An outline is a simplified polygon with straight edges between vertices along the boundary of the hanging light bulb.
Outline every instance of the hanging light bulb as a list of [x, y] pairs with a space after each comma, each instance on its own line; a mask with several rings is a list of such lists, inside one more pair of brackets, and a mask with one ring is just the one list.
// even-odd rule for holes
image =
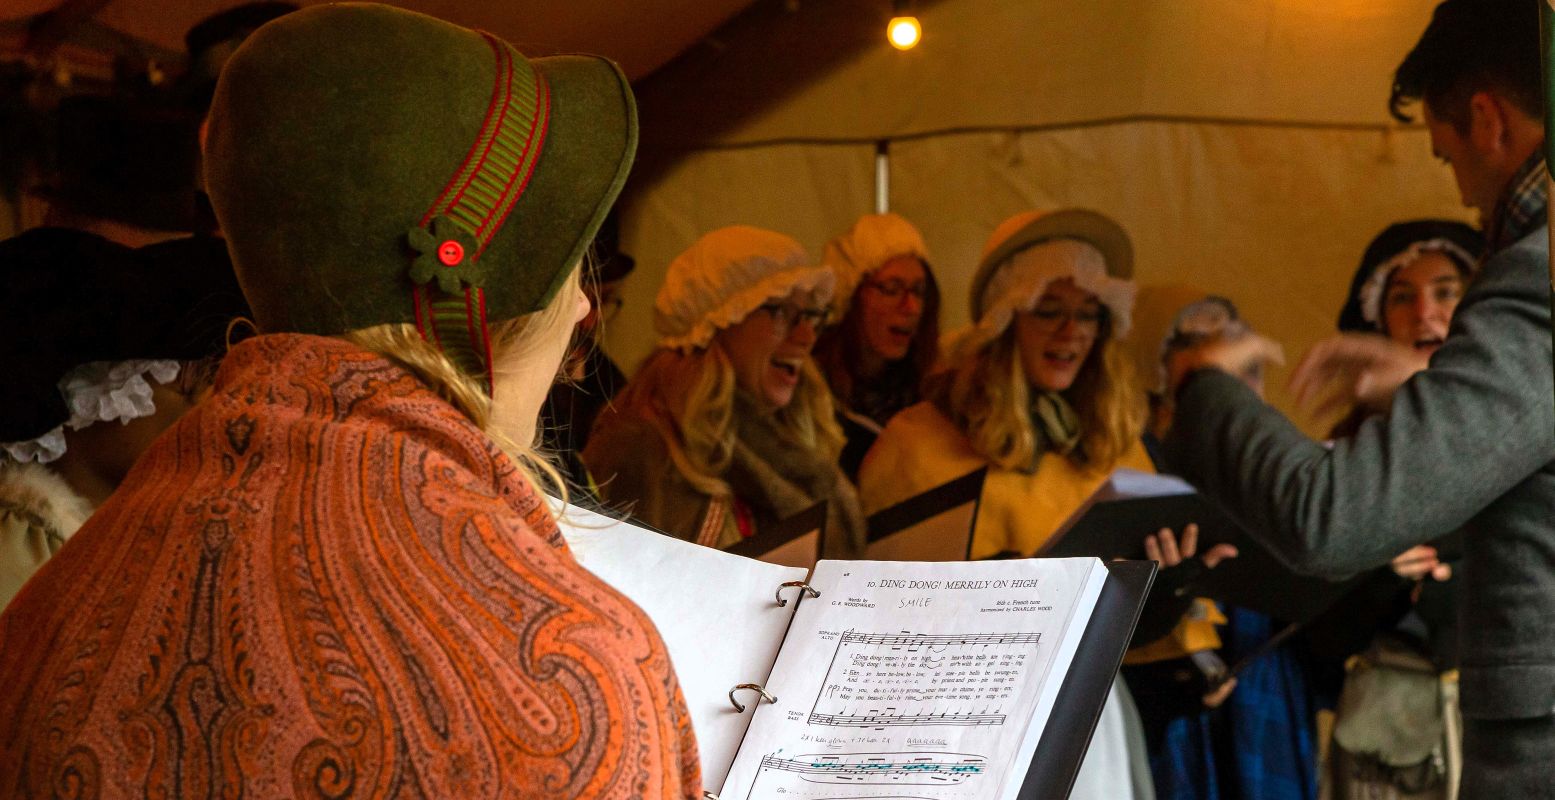
[[900, 50], [908, 50], [916, 46], [921, 38], [921, 26], [917, 18], [912, 16], [893, 17], [888, 26], [888, 37], [892, 45]]
[[911, 7], [911, 3], [907, 0], [895, 0], [893, 4], [894, 15], [888, 24], [887, 31], [887, 37], [893, 47], [904, 51], [915, 47], [921, 39], [922, 31], [921, 26]]

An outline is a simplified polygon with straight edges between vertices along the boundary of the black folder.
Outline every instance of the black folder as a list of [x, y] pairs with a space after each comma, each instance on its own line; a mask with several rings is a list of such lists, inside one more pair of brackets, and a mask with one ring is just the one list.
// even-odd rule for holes
[[1067, 528], [1060, 531], [1036, 553], [1040, 558], [1086, 555], [1104, 558], [1144, 558], [1144, 538], [1166, 526], [1180, 536], [1188, 523], [1199, 524], [1198, 553], [1202, 553], [1218, 543], [1235, 544], [1240, 554], [1203, 573], [1193, 587], [1198, 593], [1289, 622], [1304, 623], [1313, 619], [1349, 592], [1359, 579], [1332, 581], [1295, 573], [1252, 537], [1219, 507], [1197, 492], [1098, 500]]
[[766, 527], [754, 535], [726, 549], [730, 553], [771, 563], [811, 569], [823, 553], [824, 529], [827, 516], [827, 504], [823, 501]]
[[1109, 575], [1061, 688], [1017, 798], [1021, 800], [1066, 800], [1069, 796], [1155, 576], [1156, 564], [1150, 561], [1116, 561], [1107, 564]]
[[869, 560], [953, 561], [969, 559], [977, 511], [987, 468], [980, 469], [905, 500], [871, 515], [867, 520], [868, 540], [863, 558]]

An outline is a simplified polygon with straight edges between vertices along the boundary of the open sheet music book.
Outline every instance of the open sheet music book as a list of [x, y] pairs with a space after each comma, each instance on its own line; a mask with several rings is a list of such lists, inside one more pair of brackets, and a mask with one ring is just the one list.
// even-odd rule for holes
[[[693, 718], [707, 790], [724, 800], [763, 798], [941, 798], [1005, 800], [1016, 797], [1108, 574], [1101, 562], [1092, 558], [954, 562], [820, 561], [807, 585], [801, 569], [763, 564], [569, 508], [561, 525], [578, 562], [636, 602], [655, 623], [669, 651]], [[1053, 734], [1090, 736], [1088, 730]]]

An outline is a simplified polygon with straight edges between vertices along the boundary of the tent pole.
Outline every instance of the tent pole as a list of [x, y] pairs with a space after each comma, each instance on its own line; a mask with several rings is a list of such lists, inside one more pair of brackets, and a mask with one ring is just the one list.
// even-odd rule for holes
[[890, 176], [889, 141], [883, 139], [876, 142], [875, 155], [875, 213], [880, 214], [886, 213], [890, 210], [889, 201]]

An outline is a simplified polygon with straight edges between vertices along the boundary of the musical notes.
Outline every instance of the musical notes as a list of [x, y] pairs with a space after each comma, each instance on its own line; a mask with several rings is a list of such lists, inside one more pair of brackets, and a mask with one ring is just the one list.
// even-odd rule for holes
[[873, 727], [913, 725], [965, 725], [969, 726], [992, 725], [1002, 725], [1007, 720], [1004, 714], [982, 714], [942, 713], [935, 714], [880, 714], [842, 715], [813, 713], [808, 716], [809, 723], [822, 725]]
[[894, 633], [866, 632], [849, 629], [839, 634], [828, 672], [806, 721], [813, 725], [883, 729], [910, 726], [1000, 726], [1008, 720], [1001, 706], [1013, 700], [1031, 654], [1041, 640], [1041, 633], [1025, 632], [927, 634], [905, 631]]
[[[719, 795], [729, 800], [1006, 800], [1015, 796], [1029, 766], [1107, 571], [1099, 562], [1008, 561], [935, 564], [885, 561], [837, 562], [822, 560], [809, 580], [821, 594], [820, 602], [805, 601], [796, 612], [779, 656], [761, 682], [782, 701], [756, 710]], [[1040, 604], [1032, 596], [1038, 580], [1046, 592]]]
[[773, 754], [764, 756], [759, 763], [762, 769], [778, 770], [799, 775], [805, 782], [839, 784], [887, 784], [954, 785], [987, 772], [987, 762], [983, 756], [952, 753], [929, 754], [899, 753], [856, 753], [847, 755], [803, 755], [787, 759]]
[[896, 647], [911, 647], [926, 646], [935, 647], [980, 645], [989, 646], [1008, 644], [1034, 644], [1040, 641], [1041, 633], [963, 634], [933, 635], [921, 634], [869, 634], [857, 633], [851, 630], [842, 633], [841, 642]]

